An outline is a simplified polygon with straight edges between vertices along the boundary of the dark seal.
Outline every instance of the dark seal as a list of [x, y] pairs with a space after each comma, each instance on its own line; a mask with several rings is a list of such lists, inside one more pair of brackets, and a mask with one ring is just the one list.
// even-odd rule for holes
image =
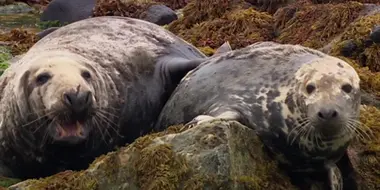
[[340, 179], [347, 178], [348, 172], [342, 173], [343, 177], [339, 177], [340, 172], [337, 173], [335, 164], [340, 160], [345, 167], [351, 168], [347, 155], [346, 149], [356, 133], [360, 132], [358, 121], [360, 101], [359, 76], [350, 65], [344, 61], [315, 50], [297, 45], [284, 45], [271, 42], [262, 42], [216, 56], [204, 62], [185, 76], [164, 107], [155, 126], [155, 130], [160, 131], [172, 125], [184, 123], [189, 127], [196, 123], [219, 119], [235, 120], [255, 130], [271, 153], [275, 153], [283, 164], [292, 175], [304, 171], [322, 172], [327, 179], [327, 188], [334, 189], [339, 189], [343, 183]]
[[24, 179], [48, 176], [64, 170], [78, 170], [86, 168], [94, 158], [111, 150], [116, 146], [132, 141], [152, 127], [167, 99], [185, 74], [199, 65], [206, 56], [193, 46], [161, 27], [150, 22], [124, 17], [97, 17], [83, 20], [64, 26], [49, 34], [39, 41], [24, 55], [13, 63], [0, 78], [0, 135], [0, 175]]

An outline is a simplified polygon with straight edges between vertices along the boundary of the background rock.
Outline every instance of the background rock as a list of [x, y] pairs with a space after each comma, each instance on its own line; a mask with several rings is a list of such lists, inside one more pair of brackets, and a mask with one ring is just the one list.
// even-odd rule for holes
[[177, 14], [171, 9], [164, 5], [151, 5], [143, 14], [142, 19], [162, 26], [163, 25], [170, 24], [170, 23], [178, 18]]

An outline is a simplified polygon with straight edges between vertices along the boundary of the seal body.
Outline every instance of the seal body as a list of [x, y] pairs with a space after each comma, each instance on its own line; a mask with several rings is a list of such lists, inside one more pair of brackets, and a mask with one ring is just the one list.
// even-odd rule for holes
[[251, 45], [245, 48], [231, 51], [211, 58], [186, 75], [171, 96], [161, 113], [155, 128], [158, 132], [169, 126], [182, 123], [190, 126], [194, 123], [215, 119], [229, 119], [236, 120], [255, 130], [266, 146], [273, 153], [281, 158], [281, 162], [290, 167], [292, 171], [322, 170], [327, 172], [330, 182], [333, 178], [332, 166], [345, 154], [346, 149], [357, 130], [357, 120], [359, 115], [360, 97], [359, 77], [353, 68], [346, 62], [318, 51], [297, 45], [285, 45], [272, 42], [263, 42]]
[[77, 170], [86, 168], [94, 158], [113, 149], [117, 145], [123, 145], [128, 140], [132, 141], [147, 128], [151, 128], [166, 100], [184, 75], [199, 64], [206, 56], [194, 47], [158, 25], [137, 19], [111, 16], [85, 19], [62, 27], [49, 34], [39, 41], [26, 53], [9, 67], [0, 78], [0, 151], [0, 176], [23, 178], [43, 177], [64, 170]]

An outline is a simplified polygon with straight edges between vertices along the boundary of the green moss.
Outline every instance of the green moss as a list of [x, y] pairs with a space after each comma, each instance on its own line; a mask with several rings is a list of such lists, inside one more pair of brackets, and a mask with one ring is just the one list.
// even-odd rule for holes
[[347, 25], [354, 21], [359, 15], [360, 11], [364, 8], [363, 4], [356, 2], [346, 2], [348, 3], [336, 4], [319, 4], [317, 5], [305, 3], [291, 7], [282, 8], [277, 11], [274, 17], [276, 21], [276, 27], [280, 30], [280, 34], [276, 40], [278, 42], [282, 43], [299, 44], [313, 48], [320, 48], [327, 44], [338, 35], [343, 32]]
[[374, 26], [380, 23], [380, 13], [379, 13], [363, 17], [359, 19], [355, 22], [349, 25], [342, 35], [339, 41], [334, 44], [330, 53], [337, 56], [341, 55], [341, 50], [346, 44], [349, 40], [353, 42], [357, 47], [350, 57], [358, 62], [362, 66], [368, 66], [369, 70], [376, 72], [380, 72], [380, 45], [374, 44], [367, 46], [365, 42], [368, 38], [371, 31]]
[[59, 20], [54, 20], [56, 21], [51, 21], [39, 22], [36, 24], [38, 28], [42, 29], [46, 29], [52, 27], [60, 27], [68, 24], [68, 22], [62, 23], [61, 24]]
[[199, 50], [203, 53], [208, 56], [210, 56], [214, 54], [216, 50], [210, 47], [210, 46], [207, 46], [203, 47], [198, 47]]
[[[195, 25], [190, 29], [177, 32], [176, 34], [198, 47], [208, 47], [215, 49], [222, 45], [225, 41], [229, 41], [233, 49], [243, 47], [259, 41], [266, 41], [274, 38], [274, 31], [273, 27], [274, 21], [271, 15], [263, 12], [259, 12], [252, 8], [243, 10], [237, 9], [227, 12], [219, 18], [212, 20], [203, 22]], [[173, 28], [169, 28], [169, 30]]]
[[21, 181], [22, 180], [10, 178], [1, 177], [0, 175], [0, 190], [2, 186], [3, 187], [8, 187]]

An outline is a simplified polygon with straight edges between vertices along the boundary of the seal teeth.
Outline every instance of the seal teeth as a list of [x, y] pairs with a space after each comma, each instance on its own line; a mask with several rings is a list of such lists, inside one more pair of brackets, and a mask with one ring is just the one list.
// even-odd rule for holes
[[60, 137], [65, 136], [67, 135], [67, 132], [62, 128], [63, 127], [59, 125], [57, 128], [57, 129], [59, 136], [62, 136]]
[[83, 129], [81, 124], [77, 121], [76, 124], [76, 134], [79, 136], [83, 136]]

